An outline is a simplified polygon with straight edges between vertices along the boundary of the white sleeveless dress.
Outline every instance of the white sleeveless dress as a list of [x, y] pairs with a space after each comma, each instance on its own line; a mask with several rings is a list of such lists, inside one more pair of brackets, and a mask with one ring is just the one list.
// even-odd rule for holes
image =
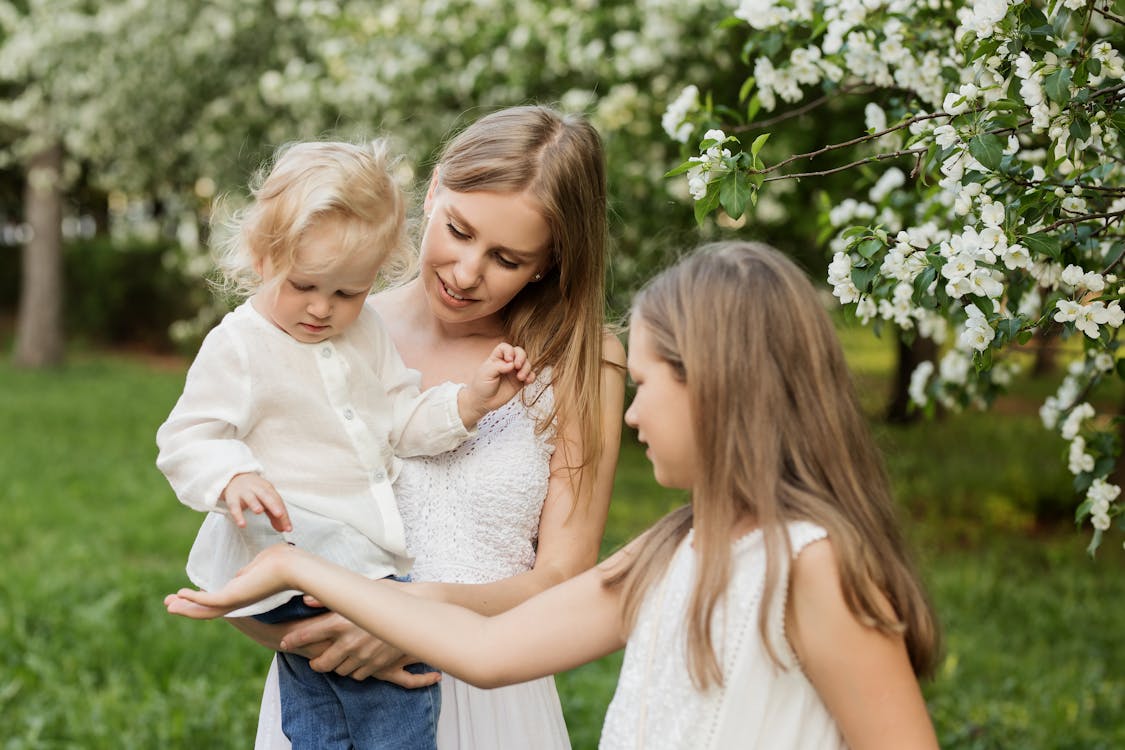
[[[773, 645], [789, 669], [783, 672], [772, 663], [759, 632], [758, 619], [764, 583], [765, 551], [762, 533], [755, 530], [732, 544], [732, 578], [726, 596], [717, 607], [711, 633], [724, 674], [724, 686], [703, 692], [694, 688], [687, 670], [685, 617], [694, 581], [696, 563], [690, 531], [677, 550], [664, 577], [647, 593], [628, 643], [616, 692], [607, 712], [600, 744], [601, 750], [721, 750], [759, 748], [766, 750], [841, 750], [846, 747], [835, 721], [800, 668], [784, 633], [785, 586], [779, 586], [768, 628]], [[823, 527], [798, 521], [787, 526], [795, 556], [811, 542], [827, 537]]]
[[[554, 448], [552, 431], [536, 435], [536, 417], [551, 410], [553, 393], [549, 386], [531, 386], [526, 389], [528, 400], [538, 399], [528, 407], [520, 395], [479, 421], [477, 434], [455, 450], [436, 456], [405, 459], [394, 488], [406, 530], [408, 551], [416, 557], [412, 575], [415, 580], [455, 583], [488, 583], [529, 571], [534, 563], [538, 527], [549, 478], [549, 465]], [[496, 689], [478, 689], [446, 674], [441, 679], [442, 700], [438, 729], [438, 750], [553, 750], [571, 748], [553, 676]], [[264, 689], [256, 746], [257, 750], [289, 750], [288, 740], [281, 734], [275, 664]]]

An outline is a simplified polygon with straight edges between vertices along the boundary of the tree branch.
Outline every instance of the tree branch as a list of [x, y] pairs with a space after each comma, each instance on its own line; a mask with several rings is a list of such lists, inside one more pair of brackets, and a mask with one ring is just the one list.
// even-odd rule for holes
[[[904, 156], [924, 154], [928, 149], [924, 147], [922, 148], [906, 149], [890, 153], [873, 155], [838, 167], [820, 171], [779, 175], [764, 178], [763, 182], [775, 181], [787, 179], [797, 179], [805, 177], [824, 176], [844, 171], [864, 164], [897, 158]], [[761, 174], [772, 171], [783, 163], [778, 164], [765, 170], [755, 172]], [[794, 160], [788, 159], [785, 164]]]
[[860, 84], [842, 87], [831, 95], [826, 94], [796, 109], [788, 111], [769, 119], [758, 122], [753, 122], [738, 126], [731, 128], [732, 133], [746, 132], [764, 129], [800, 116], [814, 110], [827, 103], [835, 96], [848, 95], [864, 87]]
[[1103, 218], [1120, 218], [1125, 215], [1125, 210], [1120, 211], [1090, 214], [1084, 214], [1064, 219], [1060, 219], [1041, 230], [1041, 232], [1049, 232], [1062, 226], [1072, 224], [1077, 224], [1086, 221]]
[[1125, 25], [1125, 19], [1107, 11], [1097, 7], [1096, 2], [1093, 7], [1093, 11], [1114, 22], [1121, 25]]
[[[913, 123], [940, 117], [953, 117], [947, 113], [941, 112], [924, 115], [918, 115], [878, 132], [864, 135], [851, 140], [826, 146], [814, 151], [792, 156], [768, 167], [763, 170], [750, 170], [756, 174], [767, 174], [802, 159], [811, 159], [829, 152], [846, 148], [879, 138], [885, 135], [907, 128]], [[924, 153], [927, 149], [923, 148], [898, 151], [888, 155], [878, 155], [872, 158], [854, 162], [851, 166], [882, 159], [895, 158], [909, 154]], [[841, 170], [837, 169], [822, 174], [828, 174]]]

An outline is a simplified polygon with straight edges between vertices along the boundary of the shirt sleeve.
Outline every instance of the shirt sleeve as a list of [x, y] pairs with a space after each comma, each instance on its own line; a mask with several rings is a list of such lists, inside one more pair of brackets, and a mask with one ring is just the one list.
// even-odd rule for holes
[[400, 457], [438, 454], [454, 449], [475, 433], [466, 428], [460, 416], [457, 403], [457, 394], [464, 385], [446, 382], [425, 390], [420, 389], [421, 377], [419, 372], [406, 367], [386, 330], [374, 310], [369, 307], [373, 320], [371, 341], [375, 349], [376, 368], [392, 406], [392, 423], [389, 439], [395, 454]]
[[220, 494], [236, 473], [261, 472], [262, 467], [241, 438], [249, 430], [253, 412], [248, 364], [246, 352], [229, 329], [221, 325], [208, 334], [187, 374], [183, 393], [167, 419], [157, 431], [156, 440], [158, 448], [157, 466], [166, 476], [179, 500], [187, 506], [200, 511], [220, 511]]

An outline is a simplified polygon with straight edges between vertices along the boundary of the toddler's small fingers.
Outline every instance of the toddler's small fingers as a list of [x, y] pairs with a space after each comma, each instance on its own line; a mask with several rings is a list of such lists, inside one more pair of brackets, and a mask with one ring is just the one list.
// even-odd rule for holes
[[238, 527], [245, 527], [246, 524], [244, 516], [240, 507], [236, 505], [230, 506], [230, 513], [232, 519]]

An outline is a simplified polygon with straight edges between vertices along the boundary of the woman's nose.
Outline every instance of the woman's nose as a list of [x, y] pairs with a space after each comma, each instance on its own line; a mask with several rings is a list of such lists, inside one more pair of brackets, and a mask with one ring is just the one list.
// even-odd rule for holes
[[469, 290], [478, 285], [483, 274], [483, 259], [476, 254], [466, 255], [459, 259], [454, 268], [454, 283], [462, 290]]

